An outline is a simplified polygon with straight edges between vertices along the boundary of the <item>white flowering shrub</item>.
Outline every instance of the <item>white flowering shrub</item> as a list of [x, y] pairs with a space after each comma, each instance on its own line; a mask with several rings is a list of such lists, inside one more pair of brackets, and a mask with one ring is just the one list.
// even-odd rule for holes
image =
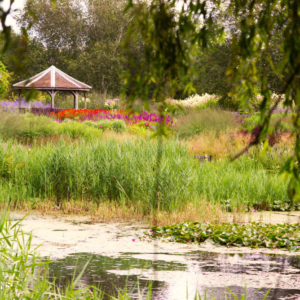
[[172, 99], [166, 100], [171, 104], [173, 104], [182, 106], [184, 108], [194, 108], [201, 105], [205, 105], [207, 103], [211, 101], [216, 102], [219, 98], [219, 96], [212, 94], [213, 95], [208, 94], [204, 93], [206, 94], [200, 95], [197, 94], [189, 96], [187, 99], [183, 100], [176, 100]]
[[[271, 96], [271, 105], [273, 104], [280, 99], [279, 105], [276, 107], [279, 109], [283, 108], [283, 103], [285, 99], [285, 95], [283, 94], [277, 94], [273, 92]], [[259, 94], [255, 96], [254, 99], [251, 100], [251, 104], [252, 106], [255, 110], [259, 110], [260, 105], [264, 97], [261, 95]]]
[[114, 109], [118, 108], [119, 104], [120, 104], [120, 100], [116, 98], [114, 99], [108, 99], [107, 102], [106, 100], [104, 105], [106, 109]]

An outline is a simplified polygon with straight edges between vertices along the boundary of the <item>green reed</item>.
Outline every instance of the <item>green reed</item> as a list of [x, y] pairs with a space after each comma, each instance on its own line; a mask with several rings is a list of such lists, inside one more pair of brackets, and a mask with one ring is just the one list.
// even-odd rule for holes
[[[136, 203], [144, 212], [150, 208], [153, 188], [155, 182], [157, 142], [148, 138], [133, 139], [118, 141], [112, 138], [101, 140], [97, 139], [92, 141], [81, 140], [77, 143], [66, 143], [62, 140], [57, 144], [49, 143], [40, 147], [25, 147], [11, 143], [0, 145], [0, 200], [5, 201], [34, 201], [34, 199], [54, 199], [59, 206], [61, 200], [88, 200], [98, 203], [103, 200], [118, 200], [123, 203]], [[245, 156], [232, 163], [226, 160], [201, 163], [189, 155], [186, 145], [174, 139], [164, 140], [160, 178], [158, 189], [159, 208], [163, 210], [171, 210], [180, 208], [191, 202], [196, 203], [201, 199], [205, 199], [215, 203], [230, 200], [233, 206], [260, 204], [268, 205], [275, 200], [288, 200], [286, 189], [286, 182], [275, 172], [269, 172], [262, 163], [258, 162], [251, 156]]]

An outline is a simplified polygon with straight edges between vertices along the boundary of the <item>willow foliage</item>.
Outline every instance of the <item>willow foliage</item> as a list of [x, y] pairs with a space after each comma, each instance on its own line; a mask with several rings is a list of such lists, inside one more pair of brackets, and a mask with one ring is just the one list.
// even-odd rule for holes
[[[145, 68], [138, 74], [128, 74], [126, 81], [131, 91], [130, 104], [138, 97], [142, 98], [147, 104], [147, 88], [151, 85], [155, 86], [153, 97], [162, 106], [161, 113], [163, 115], [167, 105], [164, 101], [166, 97], [171, 94], [178, 84], [178, 78], [188, 77], [192, 79], [194, 60], [194, 47], [199, 46], [210, 51], [216, 44], [226, 43], [232, 50], [231, 60], [226, 74], [231, 88], [225, 96], [239, 101], [246, 106], [259, 94], [263, 96], [259, 106], [261, 114], [259, 129], [255, 138], [237, 157], [243, 154], [250, 147], [265, 141], [272, 111], [278, 106], [280, 97], [274, 103], [270, 102], [272, 91], [269, 84], [270, 69], [279, 83], [278, 93], [285, 94], [284, 107], [293, 110], [295, 114], [293, 120], [293, 132], [296, 136], [295, 154], [289, 158], [282, 170], [290, 179], [288, 192], [291, 199], [298, 200], [300, 189], [299, 181], [300, 167], [300, 92], [299, 88], [300, 62], [300, 2], [296, 0], [205, 0], [193, 0], [189, 1], [167, 0], [137, 1], [128, 0], [127, 9], [132, 11], [134, 15], [134, 21], [128, 31], [128, 39], [140, 32], [148, 48], [144, 51], [144, 60]], [[192, 80], [188, 80], [185, 88], [186, 92], [193, 91]]]

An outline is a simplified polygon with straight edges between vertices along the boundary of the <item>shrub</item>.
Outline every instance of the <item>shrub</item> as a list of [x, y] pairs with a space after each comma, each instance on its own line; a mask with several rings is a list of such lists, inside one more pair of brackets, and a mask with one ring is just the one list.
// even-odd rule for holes
[[10, 139], [16, 139], [25, 141], [29, 139], [31, 140], [43, 136], [49, 136], [55, 134], [56, 123], [50, 119], [44, 116], [41, 117], [28, 114], [21, 115], [17, 113], [7, 112], [2, 112], [0, 115], [0, 134], [5, 140]]
[[57, 129], [58, 134], [64, 134], [69, 136], [70, 138], [75, 139], [83, 138], [88, 139], [93, 139], [98, 138], [103, 134], [100, 130], [84, 124], [85, 123], [68, 120], [64, 122], [60, 123], [56, 123], [58, 124]]
[[171, 104], [173, 104], [178, 105], [184, 108], [199, 108], [209, 106], [214, 106], [214, 105], [217, 101], [219, 97], [219, 96], [213, 94], [211, 95], [207, 94], [201, 95], [202, 96], [195, 94], [197, 95], [192, 95], [186, 99], [184, 100], [176, 100], [170, 99], [172, 100], [166, 100]]
[[105, 108], [110, 109], [114, 109], [118, 108], [120, 104], [120, 100], [116, 98], [114, 99], [107, 99], [109, 100], [105, 101], [104, 107], [105, 105]]
[[124, 121], [122, 120], [116, 119], [112, 119], [114, 120], [109, 120], [91, 121], [88, 120], [82, 123], [84, 124], [91, 127], [104, 130], [109, 129], [107, 130], [112, 130], [118, 133], [121, 133], [126, 131], [126, 125]]
[[[270, 125], [268, 131], [269, 134], [274, 133], [281, 133], [292, 130], [292, 120], [290, 115], [286, 117], [286, 114], [272, 114]], [[254, 129], [260, 125], [260, 115], [258, 114], [254, 114], [241, 120], [241, 127], [249, 132], [252, 132]]]
[[33, 115], [29, 113], [23, 114], [14, 113], [10, 112], [0, 112], [0, 136], [5, 140], [12, 139], [16, 139], [23, 142], [24, 141], [33, 140], [41, 137], [56, 136], [62, 134], [68, 135], [71, 139], [80, 138], [84, 138], [88, 139], [97, 138], [101, 136], [102, 132], [99, 130], [86, 125], [83, 123], [69, 120], [64, 122], [60, 123], [49, 118], [45, 116], [39, 116]]

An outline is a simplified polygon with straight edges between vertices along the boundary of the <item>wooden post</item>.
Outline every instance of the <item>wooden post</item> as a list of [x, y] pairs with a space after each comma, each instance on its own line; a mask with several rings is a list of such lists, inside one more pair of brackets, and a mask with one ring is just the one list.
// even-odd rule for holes
[[53, 110], [54, 106], [54, 100], [55, 94], [54, 96], [53, 92], [52, 90], [51, 97], [51, 107]]
[[51, 107], [53, 110], [54, 106], [54, 101], [55, 95], [56, 95], [58, 91], [50, 90], [52, 91], [48, 91], [46, 92], [50, 95], [51, 99]]
[[74, 109], [77, 110], [78, 108], [78, 91], [73, 91], [72, 93], [74, 96]]
[[84, 109], [88, 108], [87, 107], [86, 100], [86, 92], [84, 92]]

